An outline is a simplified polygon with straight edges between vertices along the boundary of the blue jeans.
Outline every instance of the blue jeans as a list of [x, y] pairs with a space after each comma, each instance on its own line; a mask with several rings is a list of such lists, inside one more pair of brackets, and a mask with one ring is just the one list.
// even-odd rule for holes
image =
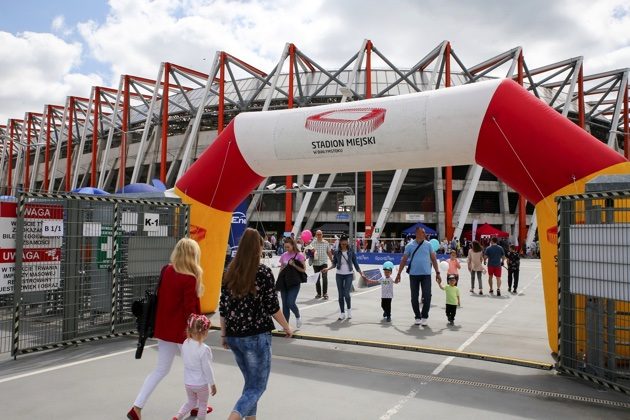
[[282, 304], [282, 308], [285, 318], [288, 323], [290, 316], [290, 312], [293, 312], [296, 318], [300, 318], [300, 314], [299, 309], [296, 303], [297, 297], [299, 293], [300, 289], [299, 283], [298, 285], [286, 288], [280, 290]]
[[348, 309], [351, 309], [351, 299], [350, 292], [352, 288], [352, 282], [355, 274], [336, 274], [336, 279], [337, 287], [339, 295], [339, 302], [340, 312], [345, 313], [344, 302]]
[[[431, 300], [431, 275], [410, 275], [411, 304], [414, 313], [415, 319], [422, 319], [420, 318], [428, 319]], [[422, 298], [423, 300], [422, 311], [420, 311], [419, 298], [420, 288], [422, 291]]]
[[233, 411], [239, 414], [242, 418], [256, 415], [258, 401], [266, 389], [271, 367], [271, 333], [260, 333], [262, 334], [244, 337], [227, 337], [227, 342], [233, 353], [244, 378], [244, 385], [241, 396], [235, 405]]

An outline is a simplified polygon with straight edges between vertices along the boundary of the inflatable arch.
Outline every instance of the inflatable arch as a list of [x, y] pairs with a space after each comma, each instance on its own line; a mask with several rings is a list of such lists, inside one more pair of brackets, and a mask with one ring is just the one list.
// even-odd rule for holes
[[198, 240], [203, 251], [206, 291], [201, 308], [209, 313], [216, 310], [219, 295], [224, 256], [233, 210], [266, 176], [393, 169], [479, 164], [535, 204], [540, 242], [549, 344], [553, 352], [558, 350], [558, 305], [556, 256], [557, 250], [557, 208], [554, 196], [584, 192], [586, 182], [601, 174], [630, 174], [630, 163], [622, 157], [511, 80], [503, 79], [414, 94], [314, 107], [268, 112], [239, 114], [225, 129], [176, 184], [175, 193], [191, 206], [191, 235]]

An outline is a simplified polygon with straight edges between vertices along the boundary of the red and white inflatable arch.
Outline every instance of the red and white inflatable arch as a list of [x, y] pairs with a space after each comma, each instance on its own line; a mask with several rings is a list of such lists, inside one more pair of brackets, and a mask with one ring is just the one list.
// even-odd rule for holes
[[205, 311], [214, 311], [218, 300], [225, 249], [233, 209], [266, 177], [277, 175], [389, 170], [397, 169], [478, 164], [491, 172], [536, 205], [541, 243], [549, 338], [552, 349], [557, 351], [557, 283], [554, 257], [556, 250], [554, 235], [546, 235], [556, 227], [556, 195], [583, 192], [586, 181], [600, 174], [630, 173], [630, 164], [622, 157], [511, 80], [496, 80], [428, 92], [317, 107], [267, 112], [239, 114], [177, 183], [175, 192], [186, 202], [191, 204], [191, 223], [196, 231], [205, 231], [205, 237], [199, 241], [204, 254], [206, 291], [202, 304]]

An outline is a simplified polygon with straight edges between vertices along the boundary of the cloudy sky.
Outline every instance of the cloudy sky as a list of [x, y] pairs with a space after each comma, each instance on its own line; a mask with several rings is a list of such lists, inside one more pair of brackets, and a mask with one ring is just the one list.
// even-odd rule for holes
[[227, 0], [21, 0], [3, 1], [0, 25], [0, 125], [8, 118], [22, 118], [26, 111], [40, 112], [46, 103], [62, 103], [67, 95], [88, 96], [93, 84], [117, 86], [119, 74], [125, 73], [155, 78], [160, 61], [169, 61], [208, 73], [215, 51], [224, 50], [268, 72], [278, 59], [286, 42], [293, 42], [311, 58], [329, 68], [341, 65], [358, 50], [363, 39], [367, 38], [398, 66], [412, 65], [443, 40], [450, 40], [454, 49], [468, 67], [515, 46], [523, 46], [526, 60], [531, 68], [580, 55], [585, 57], [586, 74], [630, 66], [630, 0], [532, 0], [526, 1], [456, 0], [249, 0], [245, 1]]

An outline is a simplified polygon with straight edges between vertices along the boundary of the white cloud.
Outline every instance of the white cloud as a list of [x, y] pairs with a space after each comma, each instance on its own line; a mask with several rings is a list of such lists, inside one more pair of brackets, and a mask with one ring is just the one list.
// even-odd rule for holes
[[8, 65], [0, 66], [0, 121], [4, 122], [9, 118], [23, 118], [25, 111], [41, 112], [45, 103], [63, 103], [67, 95], [87, 95], [91, 86], [95, 83], [103, 83], [99, 76], [92, 74], [79, 74], [74, 71], [81, 61], [82, 48], [80, 43], [69, 43], [51, 34], [26, 32], [15, 35], [5, 32], [0, 32], [0, 55]]
[[67, 26], [65, 21], [65, 17], [62, 15], [58, 15], [53, 18], [51, 25], [51, 29], [56, 33], [61, 34], [64, 36], [68, 36], [73, 33], [73, 29]]

